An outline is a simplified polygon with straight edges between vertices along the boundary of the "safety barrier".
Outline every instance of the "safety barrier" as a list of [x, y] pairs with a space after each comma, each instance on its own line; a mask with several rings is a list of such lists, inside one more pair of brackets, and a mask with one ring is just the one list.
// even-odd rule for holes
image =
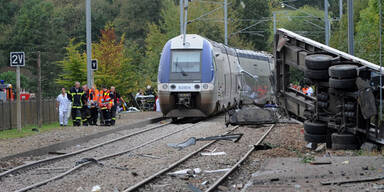
[[[4, 102], [0, 101], [0, 130], [5, 130], [10, 129], [17, 128], [17, 124], [16, 119], [17, 119], [16, 112], [16, 101], [10, 101]], [[38, 109], [36, 100], [29, 100], [27, 101], [21, 101], [21, 119], [22, 127], [29, 125], [38, 125]], [[47, 123], [58, 122], [58, 111], [56, 111], [56, 99], [47, 99], [42, 101], [42, 106], [41, 104], [42, 112], [42, 122]]]

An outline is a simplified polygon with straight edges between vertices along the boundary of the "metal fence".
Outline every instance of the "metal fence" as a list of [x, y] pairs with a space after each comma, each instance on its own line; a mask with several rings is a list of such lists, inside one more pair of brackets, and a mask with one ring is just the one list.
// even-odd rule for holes
[[[0, 130], [5, 130], [10, 129], [17, 128], [16, 115], [16, 101], [4, 102], [0, 101]], [[27, 101], [21, 101], [21, 117], [22, 127], [29, 125], [37, 125], [38, 121], [38, 115], [37, 100], [29, 100]], [[58, 113], [55, 108], [56, 106], [56, 99], [48, 99], [42, 101], [42, 117], [43, 123], [50, 123], [58, 121]]]

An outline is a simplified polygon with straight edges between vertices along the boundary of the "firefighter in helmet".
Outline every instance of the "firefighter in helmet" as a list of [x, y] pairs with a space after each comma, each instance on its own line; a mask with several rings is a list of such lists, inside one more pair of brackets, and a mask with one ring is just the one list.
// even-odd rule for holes
[[84, 93], [81, 87], [79, 82], [75, 82], [75, 86], [71, 88], [68, 92], [67, 96], [68, 98], [72, 103], [72, 108], [71, 113], [73, 121], [73, 125], [76, 126], [80, 126], [81, 124], [81, 110], [83, 105], [82, 101], [82, 97]]

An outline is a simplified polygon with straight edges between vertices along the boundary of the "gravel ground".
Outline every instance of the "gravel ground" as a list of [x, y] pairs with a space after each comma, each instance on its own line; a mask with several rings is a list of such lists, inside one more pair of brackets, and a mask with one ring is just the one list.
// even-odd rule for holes
[[[134, 151], [130, 154], [126, 154], [112, 159], [103, 161], [104, 166], [102, 167], [95, 165], [89, 165], [62, 179], [52, 182], [33, 191], [91, 191], [92, 186], [100, 185], [103, 191], [113, 191], [115, 188], [120, 191], [136, 183], [145, 178], [166, 167], [189, 153], [205, 144], [207, 142], [199, 142], [195, 145], [180, 151], [171, 148], [166, 145], [168, 143], [179, 143], [193, 136], [197, 137], [201, 137], [221, 134], [228, 130], [223, 124], [223, 117], [218, 117], [208, 122], [202, 122], [191, 128], [163, 139], [152, 144]], [[186, 125], [175, 125], [175, 127], [167, 129], [161, 129], [161, 132], [153, 132], [149, 135], [144, 136], [140, 139], [133, 139], [112, 149], [114, 152], [133, 147], [155, 138], [185, 126]], [[22, 181], [10, 179], [8, 180], [13, 180], [9, 185], [16, 186], [20, 186], [19, 182], [26, 182], [31, 183], [34, 175], [24, 176]], [[147, 155], [151, 155], [158, 158], [153, 158], [142, 156], [142, 154]], [[63, 165], [55, 164], [54, 167], [62, 167]], [[49, 176], [38, 175], [41, 179]]]
[[[52, 177], [58, 173], [49, 174], [45, 173], [43, 175], [41, 169], [46, 168], [50, 169], [55, 168], [63, 168], [66, 170], [75, 165], [77, 161], [81, 160], [83, 158], [98, 158], [115, 152], [120, 151], [130, 146], [133, 146], [137, 143], [142, 143], [149, 139], [151, 139], [156, 133], [161, 132], [161, 135], [181, 129], [186, 126], [171, 125], [167, 125], [160, 128], [143, 133], [142, 134], [133, 136], [129, 138], [106, 145], [100, 147], [80, 154], [57, 161], [48, 164], [26, 172], [23, 172], [23, 174], [17, 174], [10, 177], [6, 177], [0, 184], [0, 188], [7, 189], [10, 191], [18, 189], [24, 186], [32, 184]], [[111, 134], [101, 138], [98, 138], [84, 144], [84, 148], [86, 145], [87, 147], [104, 142], [108, 140], [113, 139], [122, 135], [129, 134], [133, 132], [133, 130], [126, 130], [118, 132], [121, 134]], [[64, 151], [73, 151], [78, 150], [82, 148], [82, 146], [75, 146], [67, 149]], [[40, 159], [48, 158], [46, 156], [41, 156]], [[148, 127], [152, 127], [155, 125], [148, 125]], [[39, 157], [35, 157], [36, 160]]]
[[[276, 126], [270, 134], [266, 138], [263, 143], [273, 147], [273, 149], [254, 151], [240, 168], [232, 174], [222, 185], [222, 189], [227, 189], [218, 191], [377, 191], [384, 189], [383, 182], [373, 182], [356, 184], [325, 186], [320, 185], [320, 180], [333, 179], [346, 179], [355, 177], [373, 176], [383, 172], [384, 160], [383, 156], [358, 156], [359, 151], [346, 151], [342, 150], [336, 151], [325, 149], [315, 152], [310, 150], [305, 147], [306, 143], [303, 137], [303, 129], [302, 125], [282, 125]], [[332, 161], [331, 165], [314, 166], [304, 162], [305, 160], [324, 161]], [[369, 165], [371, 167], [363, 173], [363, 168]]]
[[230, 141], [219, 141], [208, 147], [206, 151], [226, 152], [226, 155], [214, 156], [202, 156], [200, 153], [168, 172], [169, 173], [180, 170], [200, 168], [202, 172], [191, 176], [182, 175], [180, 176], [171, 176], [167, 174], [163, 175], [158, 179], [150, 184], [146, 185], [141, 191], [191, 191], [188, 187], [188, 183], [201, 190], [205, 190], [219, 178], [225, 174], [225, 172], [209, 173], [205, 173], [205, 171], [213, 170], [226, 169], [230, 168], [239, 161], [244, 154], [250, 149], [250, 145], [254, 144], [262, 135], [269, 126], [261, 128], [257, 129], [242, 127], [237, 129], [232, 133], [244, 133], [243, 137], [238, 142], [234, 143]]
[[138, 122], [143, 120], [162, 116], [162, 114], [158, 112], [140, 112], [138, 113], [130, 113], [122, 114], [121, 119], [117, 119], [116, 126], [112, 127], [95, 126], [77, 127], [68, 126], [66, 127], [56, 129], [39, 134], [34, 135], [26, 137], [13, 139], [0, 139], [0, 158], [11, 155], [39, 148], [61, 142], [72, 139], [78, 138], [104, 131], [112, 129], [115, 127], [127, 124]]

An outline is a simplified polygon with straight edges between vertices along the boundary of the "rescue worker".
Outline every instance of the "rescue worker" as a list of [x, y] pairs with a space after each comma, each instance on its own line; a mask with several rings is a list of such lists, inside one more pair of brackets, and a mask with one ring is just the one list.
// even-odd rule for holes
[[64, 89], [63, 87], [61, 91], [62, 93], [57, 97], [56, 102], [57, 100], [56, 109], [60, 110], [59, 111], [59, 116], [60, 126], [67, 126], [68, 122], [69, 113], [68, 112], [70, 106], [70, 102], [67, 95], [65, 87]]
[[82, 89], [80, 88], [80, 84], [79, 82], [75, 82], [75, 86], [71, 88], [68, 92], [67, 96], [68, 98], [72, 103], [72, 108], [71, 113], [73, 121], [73, 126], [80, 126], [81, 124], [81, 109], [83, 105], [82, 101], [82, 97], [84, 93]]
[[90, 109], [91, 118], [90, 119], [89, 124], [92, 125], [97, 125], [98, 113], [98, 108], [99, 92], [96, 87], [95, 84], [89, 91], [88, 105]]
[[125, 102], [122, 97], [121, 97], [119, 93], [117, 93], [114, 86], [113, 85], [110, 89], [110, 97], [113, 101], [114, 104], [113, 105], [111, 109], [111, 124], [112, 126], [115, 125], [116, 119], [116, 115], [118, 106], [121, 104], [121, 100], [124, 104]]
[[84, 93], [82, 97], [82, 101], [83, 105], [81, 110], [82, 118], [82, 122], [83, 126], [88, 126], [91, 116], [89, 104], [89, 97], [90, 99], [89, 89], [87, 85], [83, 85], [82, 90], [83, 88]]
[[99, 107], [101, 111], [102, 120], [101, 124], [106, 126], [110, 126], [111, 124], [111, 109], [113, 104], [113, 100], [110, 97], [110, 93], [106, 86], [103, 86], [103, 89], [100, 95], [99, 102]]

